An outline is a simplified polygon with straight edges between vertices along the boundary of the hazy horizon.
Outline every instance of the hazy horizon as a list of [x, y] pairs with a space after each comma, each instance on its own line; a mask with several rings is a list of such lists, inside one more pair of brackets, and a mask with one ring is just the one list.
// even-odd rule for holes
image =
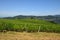
[[0, 0], [0, 17], [7, 17], [19, 15], [32, 15], [39, 16], [52, 15], [59, 15], [60, 13], [60, 0]]

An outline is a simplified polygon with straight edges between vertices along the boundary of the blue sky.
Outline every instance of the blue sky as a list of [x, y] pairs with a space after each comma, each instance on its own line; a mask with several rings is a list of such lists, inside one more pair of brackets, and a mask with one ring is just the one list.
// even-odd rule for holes
[[34, 15], [38, 16], [51, 15], [59, 15], [60, 13], [60, 0], [0, 0], [0, 17], [15, 16], [18, 15]]

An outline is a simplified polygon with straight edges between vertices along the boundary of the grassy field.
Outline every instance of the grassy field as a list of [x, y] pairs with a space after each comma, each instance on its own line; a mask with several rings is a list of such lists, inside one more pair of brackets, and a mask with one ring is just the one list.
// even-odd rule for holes
[[0, 40], [60, 40], [60, 34], [58, 33], [52, 33], [40, 32], [33, 33], [21, 32], [9, 32], [5, 33], [0, 33]]
[[30, 32], [53, 32], [60, 33], [60, 24], [56, 24], [52, 22], [49, 22], [45, 20], [41, 20], [33, 19], [0, 19], [0, 31], [4, 31], [4, 30], [8, 31], [12, 31], [23, 32], [23, 31]]
[[0, 40], [60, 40], [60, 24], [52, 23], [54, 22], [49, 22], [45, 20], [41, 20], [33, 19], [0, 19]]

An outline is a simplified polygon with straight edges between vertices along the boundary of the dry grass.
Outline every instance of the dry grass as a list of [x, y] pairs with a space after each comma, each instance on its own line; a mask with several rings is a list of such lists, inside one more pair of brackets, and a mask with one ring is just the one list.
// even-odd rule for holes
[[0, 33], [0, 40], [60, 40], [60, 34], [58, 33], [50, 33], [42, 32], [36, 33], [32, 33], [20, 32], [8, 32], [6, 33]]

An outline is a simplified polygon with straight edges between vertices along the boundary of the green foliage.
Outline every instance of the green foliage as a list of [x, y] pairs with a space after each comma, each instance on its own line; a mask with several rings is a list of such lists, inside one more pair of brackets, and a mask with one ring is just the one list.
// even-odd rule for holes
[[3, 30], [11, 31], [24, 32], [22, 31], [31, 32], [56, 32], [60, 33], [60, 24], [56, 24], [43, 20], [31, 19], [0, 19], [0, 31]]

